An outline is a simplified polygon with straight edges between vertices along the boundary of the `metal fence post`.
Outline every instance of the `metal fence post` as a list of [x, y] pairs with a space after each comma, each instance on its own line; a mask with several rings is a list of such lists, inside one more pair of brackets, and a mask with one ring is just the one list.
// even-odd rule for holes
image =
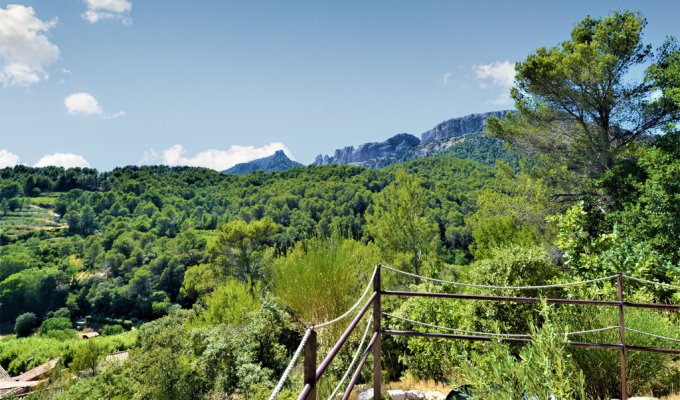
[[305, 400], [316, 400], [317, 396], [316, 385], [316, 372], [317, 350], [317, 331], [312, 330], [310, 335], [305, 345], [304, 366], [304, 383], [311, 385], [311, 390]]
[[621, 400], [628, 400], [627, 385], [626, 357], [625, 330], [624, 308], [623, 295], [623, 278], [622, 273], [619, 273], [617, 279], [618, 299], [619, 303], [618, 310], [618, 319], [620, 338], [621, 349], [620, 349], [621, 393]]
[[374, 385], [373, 383], [374, 394], [373, 398], [377, 400], [382, 399], [381, 386], [381, 304], [381, 265], [378, 265], [374, 277], [374, 291], [376, 294], [373, 304], [373, 315], [374, 333], [377, 333], [377, 337], [373, 345], [374, 371]]

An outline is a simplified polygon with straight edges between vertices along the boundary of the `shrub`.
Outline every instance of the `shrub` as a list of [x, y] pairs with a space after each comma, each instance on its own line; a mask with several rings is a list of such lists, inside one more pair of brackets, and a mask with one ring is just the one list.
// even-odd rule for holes
[[496, 340], [492, 341], [490, 352], [485, 354], [476, 353], [469, 364], [463, 364], [462, 372], [464, 380], [472, 386], [473, 399], [506, 400], [526, 399], [585, 400], [584, 381], [584, 374], [576, 368], [569, 353], [565, 349], [562, 343], [566, 338], [558, 333], [563, 331], [547, 321], [540, 329], [533, 328], [533, 342], [521, 348], [517, 357], [509, 346]]
[[367, 284], [370, 277], [370, 272], [380, 260], [372, 246], [366, 246], [353, 240], [332, 238], [327, 240], [313, 239], [297, 244], [287, 256], [276, 260], [272, 272], [274, 287], [274, 293], [282, 302], [293, 310], [298, 318], [304, 322], [321, 322], [338, 316], [351, 306]]
[[[657, 395], [667, 394], [668, 389], [680, 386], [680, 372], [671, 357], [663, 354], [633, 351], [626, 352], [627, 378], [629, 393], [638, 395], [653, 393]], [[590, 397], [605, 396], [615, 397], [620, 395], [620, 354], [615, 351], [568, 348], [576, 366], [582, 370], [586, 377], [586, 391]], [[604, 308], [580, 310], [570, 307], [560, 307], [559, 314], [561, 319], [570, 325], [570, 331], [584, 330], [616, 325], [619, 323], [617, 310]], [[628, 308], [625, 313], [625, 323], [626, 327], [668, 337], [677, 337], [680, 327], [666, 315], [649, 310]], [[626, 332], [626, 342], [630, 345], [661, 348], [669, 346], [669, 342], [633, 332]], [[618, 343], [620, 339], [618, 330], [576, 336], [572, 340], [596, 343]], [[636, 298], [631, 301], [650, 302], [643, 299]]]
[[49, 337], [61, 340], [71, 339], [76, 335], [71, 322], [69, 318], [56, 317], [45, 319], [40, 326], [38, 330], [41, 336]]
[[206, 310], [199, 315], [198, 319], [213, 325], [221, 323], [231, 325], [242, 325], [247, 314], [258, 309], [261, 302], [260, 296], [261, 290], [259, 281], [254, 286], [255, 289], [253, 293], [250, 292], [250, 285], [242, 283], [234, 279], [229, 279], [226, 283], [216, 288], [214, 292], [207, 296], [205, 300]]
[[34, 313], [28, 312], [29, 313], [24, 313], [17, 317], [15, 322], [14, 331], [17, 337], [25, 337], [30, 335], [37, 324], [37, 318]]
[[109, 336], [116, 335], [122, 333], [123, 333], [124, 329], [121, 325], [115, 324], [117, 325], [108, 325], [104, 326], [101, 332], [103, 336]]
[[51, 331], [58, 330], [68, 330], [73, 328], [71, 321], [67, 318], [59, 317], [47, 318], [40, 326], [39, 329], [39, 333], [44, 335]]

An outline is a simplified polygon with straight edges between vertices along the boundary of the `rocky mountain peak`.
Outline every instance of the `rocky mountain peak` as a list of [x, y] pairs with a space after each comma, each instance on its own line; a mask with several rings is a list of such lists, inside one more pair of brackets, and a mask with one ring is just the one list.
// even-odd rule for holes
[[510, 111], [497, 111], [484, 113], [472, 114], [465, 116], [448, 120], [437, 125], [432, 129], [421, 134], [421, 140], [424, 145], [433, 142], [482, 132], [486, 125], [486, 119], [490, 116], [494, 116], [498, 118], [502, 118]]

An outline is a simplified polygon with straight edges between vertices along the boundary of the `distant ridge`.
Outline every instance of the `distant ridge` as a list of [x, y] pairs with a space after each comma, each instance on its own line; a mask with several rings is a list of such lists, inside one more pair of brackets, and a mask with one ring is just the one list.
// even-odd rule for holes
[[251, 161], [244, 163], [240, 163], [222, 172], [235, 175], [241, 175], [255, 172], [256, 171], [262, 171], [267, 173], [277, 171], [282, 171], [297, 167], [304, 166], [300, 163], [289, 159], [282, 150], [278, 150], [273, 155]]
[[335, 150], [333, 156], [319, 154], [312, 165], [357, 165], [372, 168], [379, 168], [396, 163], [440, 153], [462, 143], [469, 137], [481, 135], [486, 125], [486, 119], [490, 116], [502, 118], [510, 111], [505, 110], [474, 114], [448, 120], [421, 134], [421, 139], [409, 133], [400, 133], [382, 142], [372, 142], [363, 144], [357, 147], [350, 146]]

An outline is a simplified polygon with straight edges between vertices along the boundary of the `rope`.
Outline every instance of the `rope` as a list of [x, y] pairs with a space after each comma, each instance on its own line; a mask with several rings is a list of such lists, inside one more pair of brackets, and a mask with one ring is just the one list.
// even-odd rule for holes
[[348, 368], [344, 374], [340, 381], [332, 393], [327, 400], [333, 400], [349, 375], [356, 362], [357, 361], [363, 347], [366, 338], [370, 329], [373, 318], [374, 317], [370, 316], [369, 317], [365, 331], [358, 347], [350, 363]]
[[634, 332], [640, 334], [651, 337], [676, 342], [680, 342], [680, 339], [663, 336], [650, 333], [626, 327], [625, 329], [628, 331]]
[[619, 328], [618, 324], [617, 326], [611, 326], [607, 327], [581, 331], [569, 332], [566, 333], [567, 336], [574, 335], [586, 334], [591, 333], [606, 331], [610, 330], [617, 329]]
[[287, 378], [291, 372], [305, 345], [312, 332], [312, 328], [308, 328], [305, 333], [299, 345], [290, 362], [277, 384], [268, 400], [274, 400], [279, 393], [280, 393]]
[[409, 276], [443, 284], [448, 284], [456, 286], [476, 288], [487, 289], [513, 290], [532, 289], [540, 289], [559, 288], [579, 285], [593, 283], [610, 280], [617, 277], [619, 275], [613, 275], [605, 277], [582, 281], [557, 284], [529, 286], [502, 286], [484, 285], [464, 283], [459, 282], [442, 280], [423, 276], [415, 274], [385, 266], [382, 266], [382, 268], [401, 274]]
[[376, 267], [373, 272], [373, 274], [366, 288], [361, 296], [355, 304], [342, 315], [332, 320], [319, 324], [313, 325], [312, 328], [318, 329], [323, 328], [330, 325], [335, 323], [345, 318], [351, 314], [362, 302], [368, 293], [370, 288], [372, 287], [374, 278], [376, 274], [378, 267]]
[[[525, 334], [501, 334], [485, 332], [480, 332], [463, 330], [446, 327], [430, 324], [401, 317], [386, 313], [383, 313], [385, 316], [420, 325], [435, 328], [456, 332], [464, 333], [487, 336], [504, 337], [520, 337], [524, 338], [531, 337], [531, 335]], [[566, 333], [567, 336], [572, 335], [576, 335], [599, 332], [611, 330], [620, 328], [617, 326], [609, 326], [611, 327], [599, 328], [595, 329], [571, 332]]]
[[397, 319], [419, 325], [450, 331], [460, 333], [464, 333], [478, 335], [483, 336], [506, 337], [517, 337], [528, 338], [532, 335], [522, 334], [505, 334], [482, 332], [472, 331], [456, 329], [427, 323], [397, 316], [387, 313], [383, 313], [385, 316]]
[[623, 275], [624, 278], [642, 283], [650, 284], [669, 288], [677, 290], [680, 290], [680, 286], [678, 286], [670, 284], [658, 282], [637, 278], [631, 276], [625, 275]]
[[274, 400], [281, 390], [288, 376], [292, 370], [303, 349], [305, 344], [313, 330], [323, 328], [339, 321], [347, 317], [359, 306], [366, 296], [373, 283], [378, 267], [376, 267], [370, 280], [362, 295], [353, 306], [340, 316], [332, 320], [320, 324], [314, 325], [312, 324], [306, 331], [300, 344], [274, 390], [268, 400]]

